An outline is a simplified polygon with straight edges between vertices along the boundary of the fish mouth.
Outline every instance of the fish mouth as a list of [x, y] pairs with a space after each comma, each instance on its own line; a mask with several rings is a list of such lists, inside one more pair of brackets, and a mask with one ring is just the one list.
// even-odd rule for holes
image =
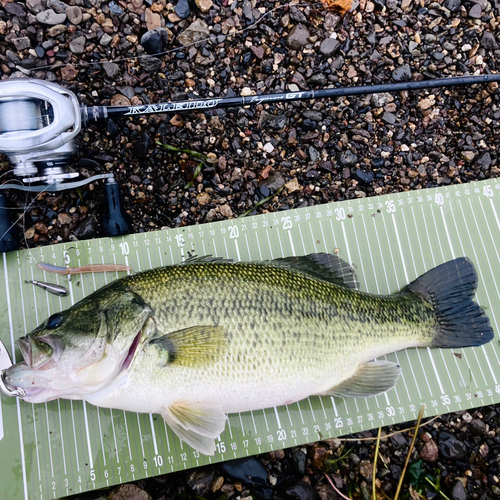
[[64, 350], [64, 347], [60, 340], [50, 336], [46, 336], [35, 338], [27, 336], [18, 339], [16, 342], [19, 348], [24, 361], [30, 368], [35, 369], [48, 370], [56, 366]]
[[139, 332], [134, 339], [124, 360], [120, 369], [119, 374], [120, 374], [126, 371], [130, 366], [134, 358], [136, 352], [139, 346], [141, 338], [141, 332]]
[[28, 337], [21, 337], [16, 342], [19, 348], [24, 361], [27, 365], [27, 366], [31, 367], [32, 352], [31, 348], [31, 344], [27, 338]]

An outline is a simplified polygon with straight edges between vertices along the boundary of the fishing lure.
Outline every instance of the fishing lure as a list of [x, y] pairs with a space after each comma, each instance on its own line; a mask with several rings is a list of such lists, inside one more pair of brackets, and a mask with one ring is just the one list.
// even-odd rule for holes
[[65, 296], [68, 294], [68, 290], [62, 286], [55, 284], [44, 282], [43, 282], [36, 280], [25, 280], [26, 283], [30, 283], [39, 287], [53, 294], [60, 296]]
[[37, 267], [42, 270], [47, 272], [65, 275], [79, 274], [101, 272], [123, 272], [130, 271], [131, 267], [125, 265], [117, 264], [94, 264], [82, 266], [76, 268], [55, 266], [50, 264], [44, 263], [37, 263]]

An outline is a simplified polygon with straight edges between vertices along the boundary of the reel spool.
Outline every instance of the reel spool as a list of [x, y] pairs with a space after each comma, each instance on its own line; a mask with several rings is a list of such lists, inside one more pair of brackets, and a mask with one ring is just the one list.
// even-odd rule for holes
[[14, 78], [0, 82], [0, 152], [6, 154], [14, 167], [14, 174], [22, 179], [25, 184], [40, 182], [47, 184], [56, 184], [68, 179], [78, 177], [78, 173], [67, 172], [66, 167], [71, 157], [77, 150], [74, 138], [81, 130], [81, 114], [79, 102], [72, 92], [58, 85], [36, 79]]

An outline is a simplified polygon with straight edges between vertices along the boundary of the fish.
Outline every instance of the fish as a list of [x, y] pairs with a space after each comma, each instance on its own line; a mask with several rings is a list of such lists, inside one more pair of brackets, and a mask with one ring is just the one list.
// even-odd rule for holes
[[262, 262], [241, 263], [207, 256], [189, 258], [182, 264], [145, 271], [121, 278], [101, 288], [66, 310], [53, 314], [32, 332], [16, 341], [24, 360], [6, 369], [1, 378], [8, 390], [17, 390], [26, 402], [41, 403], [60, 398], [85, 401], [97, 406], [143, 413], [159, 413], [178, 438], [205, 455], [215, 454], [215, 439], [224, 431], [228, 414], [290, 404], [311, 396], [368, 397], [386, 392], [396, 386], [402, 368], [396, 363], [380, 358], [389, 353], [412, 347], [432, 347], [455, 348], [481, 346], [493, 339], [494, 334], [484, 310], [473, 300], [478, 281], [473, 263], [466, 257], [459, 257], [430, 270], [393, 295], [375, 295], [360, 291], [353, 268], [335, 254], [319, 253]]

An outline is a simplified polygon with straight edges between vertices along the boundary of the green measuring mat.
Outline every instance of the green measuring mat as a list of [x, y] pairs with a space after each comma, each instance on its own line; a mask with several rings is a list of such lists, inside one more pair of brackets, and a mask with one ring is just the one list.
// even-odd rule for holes
[[[288, 447], [415, 419], [423, 402], [426, 406], [425, 417], [500, 402], [500, 348], [498, 340], [500, 313], [500, 255], [496, 243], [500, 242], [500, 179], [480, 182], [348, 201], [188, 227], [46, 247], [0, 255], [3, 285], [0, 302], [1, 339], [12, 352], [15, 339], [28, 333], [51, 314], [68, 307], [117, 277], [116, 273], [76, 275], [69, 284], [62, 276], [44, 274], [35, 264], [39, 262], [76, 267], [87, 264], [112, 263], [129, 264], [134, 272], [181, 262], [190, 254], [226, 257], [239, 261], [254, 261], [319, 252], [335, 252], [355, 267], [361, 289], [376, 294], [391, 294], [435, 266], [462, 255], [473, 260], [480, 278], [476, 299], [488, 314], [497, 338], [482, 347], [462, 349], [407, 349], [385, 357], [400, 364], [403, 372], [395, 388], [377, 397], [351, 399], [314, 397], [286, 406], [230, 415], [226, 429], [216, 442], [216, 455], [210, 458], [191, 449], [171, 432], [159, 415], [139, 414], [99, 408], [79, 401], [59, 400], [44, 404], [29, 404], [2, 395], [0, 409], [0, 479], [4, 499], [51, 499], [151, 476]], [[69, 288], [69, 295], [61, 299], [23, 281], [29, 279], [56, 282]]]

